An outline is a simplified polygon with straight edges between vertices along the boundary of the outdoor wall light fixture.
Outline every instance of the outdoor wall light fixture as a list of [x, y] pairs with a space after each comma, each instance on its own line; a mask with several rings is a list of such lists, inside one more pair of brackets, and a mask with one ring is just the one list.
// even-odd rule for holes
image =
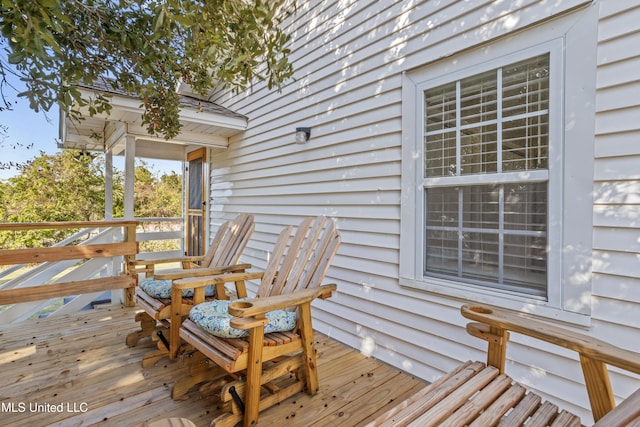
[[298, 144], [303, 144], [307, 143], [310, 138], [311, 128], [309, 127], [300, 127], [296, 128], [295, 138], [295, 142]]

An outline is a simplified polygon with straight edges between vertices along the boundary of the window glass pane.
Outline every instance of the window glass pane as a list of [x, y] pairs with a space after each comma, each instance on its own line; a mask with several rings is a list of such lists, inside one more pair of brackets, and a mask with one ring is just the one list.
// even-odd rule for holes
[[425, 91], [425, 132], [441, 131], [456, 128], [456, 83], [451, 83], [429, 90]]
[[464, 231], [463, 236], [461, 256], [462, 257], [461, 276], [467, 278], [488, 281], [497, 282], [499, 278], [499, 247], [498, 242], [499, 236], [497, 232], [492, 233], [474, 232]]
[[460, 147], [461, 153], [460, 157], [461, 175], [496, 172], [497, 170], [497, 129], [495, 124], [473, 128], [467, 128], [461, 132]]
[[463, 221], [462, 226], [466, 229], [474, 229], [483, 228], [498, 229], [499, 225], [500, 199], [500, 186], [496, 185], [482, 185], [480, 186], [471, 186], [463, 187], [462, 191], [463, 195]]
[[546, 233], [547, 223], [547, 182], [540, 182], [542, 183], [516, 184], [505, 185], [504, 194], [505, 194], [504, 213], [504, 228], [508, 230], [538, 231]]
[[463, 212], [462, 231], [461, 276], [474, 279], [495, 281], [499, 280], [499, 234], [500, 192], [502, 188], [498, 185], [482, 185], [462, 187]]
[[517, 115], [528, 114], [545, 111], [549, 109], [549, 54], [545, 54], [537, 57], [507, 66], [502, 69], [502, 100], [503, 106], [502, 113], [503, 117], [509, 117]]
[[428, 190], [426, 193], [427, 213], [427, 226], [436, 227], [458, 227], [458, 219], [459, 215], [458, 202], [458, 191], [454, 188], [434, 188]]
[[508, 171], [538, 169], [546, 169], [548, 164], [548, 115], [523, 118], [504, 122], [503, 127], [502, 154], [503, 160], [502, 167], [504, 171]]
[[202, 158], [198, 158], [189, 162], [189, 209], [201, 209], [203, 205], [202, 184]]
[[461, 80], [460, 85], [460, 114], [462, 127], [463, 126], [497, 119], [497, 85], [496, 70], [485, 73]]
[[514, 235], [506, 234], [504, 238], [504, 279], [505, 283], [522, 286], [529, 290], [530, 293], [542, 293], [546, 292], [547, 249], [546, 235], [537, 236], [527, 235]]
[[427, 214], [426, 225], [426, 236], [425, 269], [430, 272], [442, 274], [457, 275], [458, 267], [458, 235], [459, 217], [458, 190], [454, 188], [431, 188], [426, 193]]
[[425, 159], [425, 174], [427, 177], [448, 176], [452, 176], [456, 175], [456, 136], [455, 132], [444, 132], [426, 136], [424, 145]]
[[458, 234], [457, 230], [445, 230], [429, 229], [426, 234], [427, 249], [425, 253], [425, 268], [427, 272], [439, 275], [458, 276]]
[[542, 293], [546, 288], [547, 252], [547, 183], [514, 184], [504, 185], [505, 203], [504, 226], [505, 230], [504, 245], [504, 280], [508, 283], [524, 286], [532, 291], [537, 290]]

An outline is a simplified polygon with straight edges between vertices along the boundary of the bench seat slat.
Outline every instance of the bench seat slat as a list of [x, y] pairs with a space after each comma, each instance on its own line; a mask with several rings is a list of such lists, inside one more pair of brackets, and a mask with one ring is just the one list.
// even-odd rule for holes
[[542, 399], [533, 392], [529, 392], [506, 374], [499, 374], [498, 369], [480, 362], [466, 362], [451, 373], [395, 406], [367, 425], [367, 427], [389, 426], [436, 427], [454, 427], [465, 425], [472, 427], [502, 426], [506, 427], [526, 425], [528, 427], [580, 427], [580, 420], [576, 415], [564, 410], [560, 411], [556, 405]]
[[485, 427], [491, 425], [496, 425], [508, 411], [521, 402], [527, 391], [520, 384], [515, 383], [492, 403], [486, 410], [469, 425], [469, 427]]
[[545, 400], [540, 406], [536, 412], [532, 415], [531, 419], [527, 422], [527, 426], [536, 427], [544, 427], [548, 426], [551, 421], [557, 413], [559, 408], [555, 405]]
[[404, 415], [404, 419], [410, 421], [406, 416], [411, 410], [404, 411], [411, 406], [415, 406], [416, 410], [416, 416], [419, 415], [420, 408], [428, 408], [436, 402], [440, 400], [440, 397], [433, 398], [438, 392], [442, 385], [461, 372], [467, 369], [471, 372], [481, 369], [483, 365], [478, 362], [474, 363], [468, 361], [439, 378], [435, 381], [401, 402], [393, 406], [368, 424], [367, 427], [386, 427], [399, 425], [399, 420], [394, 416], [401, 413]]
[[550, 427], [580, 427], [581, 423], [580, 419], [575, 415], [563, 409], [554, 420]]
[[465, 425], [472, 421], [492, 403], [510, 388], [512, 382], [510, 378], [503, 374], [498, 376], [486, 386], [480, 389], [476, 395], [466, 401], [463, 405], [444, 421], [439, 425], [442, 427], [457, 427]]
[[516, 406], [502, 421], [501, 425], [505, 427], [514, 427], [521, 426], [524, 422], [527, 419], [532, 415], [539, 406], [542, 400], [541, 397], [533, 393], [527, 393], [524, 397]]
[[456, 410], [464, 404], [468, 398], [472, 396], [499, 375], [498, 370], [492, 366], [487, 366], [463, 384], [459, 386], [454, 390], [444, 399], [429, 410], [424, 413], [409, 425], [419, 427], [438, 426]]

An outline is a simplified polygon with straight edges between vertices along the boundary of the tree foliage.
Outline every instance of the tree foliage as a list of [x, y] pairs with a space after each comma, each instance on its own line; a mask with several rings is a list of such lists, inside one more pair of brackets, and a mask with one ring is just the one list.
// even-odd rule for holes
[[157, 176], [153, 174], [146, 163], [142, 161], [141, 165], [135, 168], [134, 211], [136, 217], [146, 218], [159, 217], [179, 217], [182, 209], [182, 177], [174, 172], [169, 175], [165, 174], [158, 178]]
[[[105, 203], [105, 181], [103, 173], [104, 167], [102, 157], [95, 158], [85, 155], [76, 150], [64, 150], [54, 155], [42, 153], [21, 169], [20, 174], [4, 182], [0, 180], [0, 222], [34, 222], [89, 221], [104, 219]], [[158, 177], [153, 174], [149, 166], [144, 162], [135, 169], [135, 216], [140, 217], [181, 217], [182, 177], [174, 173]], [[0, 233], [0, 247], [8, 248], [42, 246], [50, 242], [59, 241], [71, 234], [74, 230], [35, 230], [17, 235], [11, 233]], [[122, 217], [124, 193], [122, 172], [115, 171], [113, 179], [114, 217]]]
[[0, 62], [0, 77], [14, 67], [28, 89], [19, 95], [28, 98], [32, 109], [48, 111], [54, 103], [79, 118], [79, 106], [88, 106], [91, 113], [109, 112], [109, 98], [83, 99], [76, 83], [91, 84], [101, 77], [109, 77], [117, 89], [140, 95], [144, 106], [143, 121], [147, 124], [149, 132], [171, 138], [179, 132], [177, 82], [187, 83], [195, 91], [203, 95], [219, 85], [228, 85], [238, 90], [246, 89], [254, 80], [265, 80], [270, 88], [277, 87], [293, 73], [288, 58], [288, 37], [279, 25], [289, 12], [284, 6], [284, 0], [0, 0], [0, 28], [9, 63]]
[[8, 204], [6, 222], [72, 221], [76, 220], [87, 221], [98, 219], [104, 210], [104, 181], [99, 162], [93, 162], [89, 156], [80, 156], [76, 150], [66, 150], [56, 155], [48, 155], [42, 152], [29, 164], [23, 168], [18, 176], [9, 179], [11, 195]]

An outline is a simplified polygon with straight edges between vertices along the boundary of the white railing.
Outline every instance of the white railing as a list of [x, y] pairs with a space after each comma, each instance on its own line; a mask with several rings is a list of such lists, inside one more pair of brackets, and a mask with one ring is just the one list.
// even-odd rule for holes
[[[184, 218], [180, 217], [174, 217], [172, 218], [135, 218], [140, 224], [137, 229], [137, 240], [140, 244], [139, 253], [137, 259], [153, 260], [157, 259], [174, 258], [179, 257], [184, 255]], [[170, 246], [175, 246], [171, 249], [164, 249]]]

